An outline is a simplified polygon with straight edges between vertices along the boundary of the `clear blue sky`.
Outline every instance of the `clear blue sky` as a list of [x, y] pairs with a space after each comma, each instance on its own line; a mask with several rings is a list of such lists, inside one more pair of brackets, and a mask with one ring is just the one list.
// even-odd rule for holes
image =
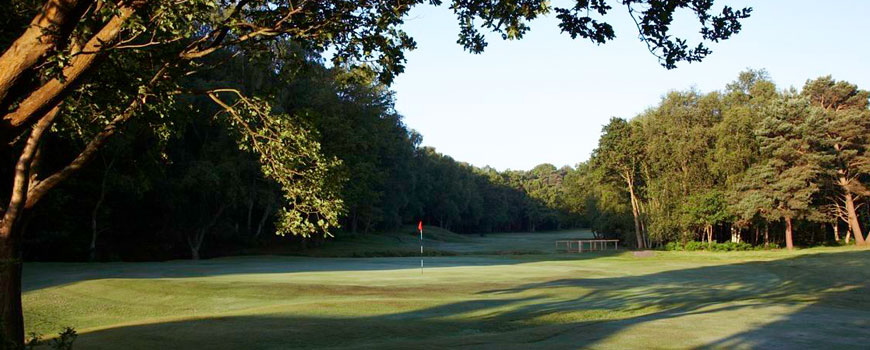
[[[522, 41], [504, 41], [492, 35], [486, 51], [480, 55], [467, 54], [455, 41], [458, 30], [453, 14], [445, 7], [420, 6], [408, 17], [405, 28], [418, 42], [418, 49], [409, 53], [406, 71], [398, 77], [392, 88], [397, 92], [397, 110], [404, 115], [406, 124], [423, 135], [423, 143], [457, 159], [479, 166], [489, 165], [499, 169], [529, 169], [538, 164], [574, 165], [587, 159], [596, 145], [602, 125], [612, 116], [630, 118], [656, 104], [667, 91], [696, 88], [704, 92], [721, 89], [746, 67], [766, 69], [780, 88], [801, 87], [806, 79], [831, 74], [835, 79], [846, 80], [870, 90], [870, 1], [858, 0], [820, 1], [757, 1], [719, 0], [717, 6], [727, 3], [735, 7], [752, 6], [754, 10], [740, 34], [727, 41], [712, 46], [714, 53], [701, 63], [683, 64], [674, 70], [665, 70], [637, 39], [637, 32], [626, 11], [617, 6], [607, 18], [616, 30], [617, 39], [601, 47], [560, 34], [553, 15], [531, 22], [532, 29]], [[677, 19], [677, 33], [686, 34], [694, 25], [685, 14]]]

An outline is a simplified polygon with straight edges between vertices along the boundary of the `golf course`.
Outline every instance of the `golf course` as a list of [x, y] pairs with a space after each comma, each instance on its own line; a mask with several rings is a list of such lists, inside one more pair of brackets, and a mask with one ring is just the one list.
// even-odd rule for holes
[[[642, 254], [624, 250], [577, 253], [556, 253], [551, 245], [558, 239], [591, 238], [589, 231], [495, 234], [480, 237], [435, 230], [425, 245], [442, 256], [426, 256], [422, 273], [417, 256], [368, 258], [288, 256], [227, 257], [197, 261], [182, 260], [140, 263], [25, 263], [23, 299], [26, 331], [48, 336], [69, 325], [79, 331], [75, 349], [284, 349], [288, 348], [433, 349], [451, 348], [488, 349], [623, 349], [627, 348], [770, 349], [814, 348], [820, 344], [837, 349], [866, 349], [870, 331], [870, 250], [851, 247], [820, 247], [793, 251], [777, 250], [741, 252], [649, 252]], [[330, 242], [312, 254], [338, 256], [419, 249], [413, 231]]]
[[76, 350], [491, 349], [495, 350], [628, 349], [870, 349], [870, 50], [863, 40], [870, 31], [870, 1], [622, 0], [320, 0], [118, 0], [10, 0], [0, 5], [0, 350]]

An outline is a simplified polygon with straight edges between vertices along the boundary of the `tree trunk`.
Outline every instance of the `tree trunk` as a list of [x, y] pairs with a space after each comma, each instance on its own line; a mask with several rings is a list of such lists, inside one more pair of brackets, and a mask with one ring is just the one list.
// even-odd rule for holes
[[785, 217], [786, 228], [785, 231], [785, 240], [786, 246], [788, 250], [793, 250], [793, 233], [792, 218], [790, 217]]
[[742, 239], [740, 230], [739, 230], [735, 227], [732, 225], [730, 229], [731, 231], [731, 242], [736, 243], [742, 243]]
[[631, 176], [624, 175], [623, 177], [627, 183], [630, 195], [630, 200], [632, 208], [632, 212], [634, 220], [637, 245], [638, 249], [645, 249], [645, 242], [641, 226], [639, 209], [635, 192], [634, 193], [633, 182]]
[[247, 209], [246, 224], [246, 230], [245, 234], [250, 236], [253, 233], [251, 232], [252, 226], [252, 213], [254, 205], [254, 200], [252, 196], [248, 201]]
[[866, 243], [858, 220], [853, 198], [851, 192], [846, 189], [844, 195], [845, 203], [850, 229], [854, 235], [857, 245], [865, 245]]
[[831, 225], [833, 229], [834, 238], [836, 242], [840, 242], [839, 227], [838, 222], [836, 219]]
[[350, 221], [351, 231], [352, 234], [356, 234], [358, 229], [358, 224], [357, 211], [356, 207], [355, 207], [351, 209]]
[[201, 227], [194, 237], [188, 236], [188, 244], [191, 250], [191, 258], [194, 260], [199, 260], [200, 256], [199, 251], [206, 235], [212, 227], [216, 224], [218, 220], [221, 216], [224, 211], [228, 206], [227, 204], [221, 204], [217, 211], [210, 219], [208, 223]]
[[91, 219], [92, 237], [89, 247], [89, 261], [94, 262], [96, 259], [96, 244], [99, 233], [98, 228], [98, 214], [103, 201], [104, 193], [105, 190], [103, 189], [98, 200], [93, 209]]
[[254, 236], [255, 239], [259, 237], [261, 233], [267, 219], [271, 213], [274, 204], [274, 200], [270, 198], [265, 209], [264, 210], [263, 214], [260, 219], [258, 225], [256, 232]]
[[20, 221], [30, 204], [29, 191], [36, 179], [32, 170], [34, 158], [38, 150], [42, 135], [51, 125], [60, 110], [56, 105], [34, 125], [15, 165], [13, 181], [8, 204], [0, 222], [0, 347], [10, 344], [15, 348], [22, 348], [24, 343], [23, 318], [21, 303], [21, 236], [23, 232], [19, 229]]
[[764, 246], [766, 249], [769, 245], [769, 225], [767, 224], [765, 224], [764, 237]]
[[191, 259], [196, 261], [200, 259], [199, 250], [199, 248], [201, 247], [192, 245], [190, 246], [191, 252]]
[[11, 349], [23, 348], [24, 336], [23, 317], [21, 301], [21, 277], [22, 265], [20, 247], [20, 242], [12, 233], [15, 228], [11, 222], [1, 222], [0, 227], [0, 347], [11, 345]]
[[92, 237], [89, 249], [89, 261], [94, 262], [96, 259], [96, 244], [99, 233], [98, 226], [98, 217], [99, 211], [104, 201], [107, 188], [107, 180], [112, 167], [116, 158], [114, 156], [111, 161], [106, 166], [101, 183], [99, 196], [92, 212], [91, 222], [92, 230]]

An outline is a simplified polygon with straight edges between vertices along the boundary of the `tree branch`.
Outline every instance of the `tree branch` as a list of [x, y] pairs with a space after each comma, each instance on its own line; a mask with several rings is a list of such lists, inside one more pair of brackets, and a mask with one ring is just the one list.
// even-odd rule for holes
[[53, 105], [60, 101], [69, 87], [73, 84], [89, 70], [99, 55], [109, 47], [105, 44], [116, 40], [124, 24], [135, 11], [133, 7], [125, 6], [120, 8], [119, 13], [112, 18], [106, 25], [86, 43], [82, 49], [82, 53], [71, 59], [70, 64], [62, 72], [64, 79], [55, 78], [45, 83], [23, 100], [15, 110], [3, 116], [2, 122], [7, 128], [16, 129], [22, 127], [35, 118], [41, 110]]
[[[29, 177], [30, 167], [32, 163], [32, 159], [39, 147], [40, 142], [44, 132], [50, 128], [60, 109], [57, 104], [37, 122], [34, 126], [20, 155], [15, 168], [11, 198], [3, 217], [2, 222], [7, 222], [19, 219], [22, 208], [26, 208], [26, 204], [28, 191], [28, 186], [31, 181]], [[0, 235], [4, 238], [12, 234], [12, 232], [0, 231]]]
[[16, 81], [32, 67], [43, 57], [57, 47], [61, 28], [68, 27], [80, 18], [77, 10], [88, 6], [92, 0], [49, 0], [31, 22], [25, 32], [16, 39], [0, 58], [0, 103], [5, 99], [9, 91]]

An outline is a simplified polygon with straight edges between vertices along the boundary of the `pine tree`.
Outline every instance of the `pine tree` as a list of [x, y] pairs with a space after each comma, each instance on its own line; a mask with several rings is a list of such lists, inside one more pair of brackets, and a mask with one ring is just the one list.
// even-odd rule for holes
[[833, 206], [841, 209], [857, 244], [864, 245], [866, 241], [859, 223], [856, 205], [857, 198], [870, 192], [859, 180], [860, 176], [870, 173], [870, 154], [868, 154], [868, 145], [870, 137], [867, 133], [870, 128], [870, 111], [868, 111], [868, 99], [870, 93], [844, 81], [837, 82], [828, 76], [807, 82], [804, 87], [802, 93], [814, 106], [823, 109], [825, 140], [822, 151], [828, 154], [831, 162], [826, 168], [827, 177], [839, 191], [834, 197]]
[[785, 240], [788, 249], [793, 249], [793, 220], [811, 216], [813, 208], [812, 204], [814, 196], [819, 190], [819, 179], [824, 173], [823, 165], [830, 160], [829, 156], [817, 150], [824, 141], [823, 136], [824, 114], [822, 109], [810, 106], [809, 99], [798, 96], [793, 92], [786, 92], [782, 98], [776, 100], [763, 110], [763, 119], [757, 133], [764, 159], [748, 171], [739, 187], [744, 195], [736, 207], [745, 213], [756, 211], [769, 220], [783, 220], [785, 224]]

